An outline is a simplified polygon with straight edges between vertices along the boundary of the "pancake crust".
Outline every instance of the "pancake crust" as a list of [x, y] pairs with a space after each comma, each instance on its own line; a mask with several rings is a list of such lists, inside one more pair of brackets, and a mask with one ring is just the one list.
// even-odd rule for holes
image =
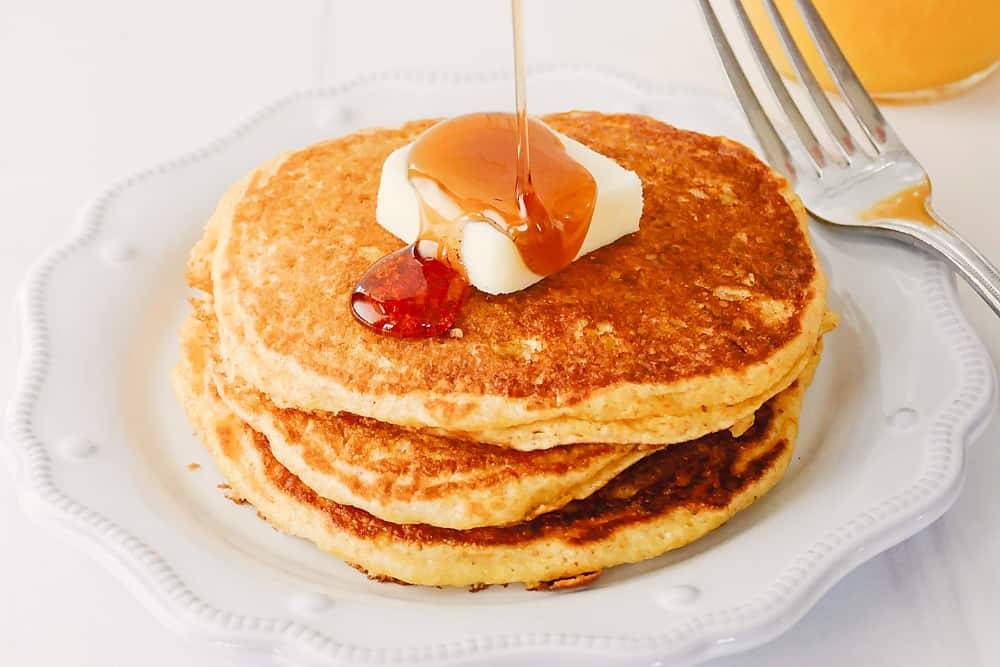
[[[743, 423], [752, 423], [753, 413], [765, 400], [785, 387], [800, 374], [810, 359], [805, 355], [770, 388], [762, 394], [736, 404], [704, 406], [688, 414], [676, 415], [664, 414], [643, 418], [596, 422], [583, 419], [564, 418], [551, 422], [539, 422], [502, 429], [492, 429], [470, 432], [453, 429], [422, 428], [422, 431], [444, 437], [457, 438], [473, 442], [493, 443], [524, 451], [532, 451], [551, 446], [551, 438], [570, 443], [615, 443], [638, 444], [657, 447], [696, 438], [703, 434]], [[210, 229], [192, 252], [187, 280], [194, 287], [210, 294], [212, 290], [210, 271], [211, 257], [215, 241]], [[837, 314], [826, 311], [820, 329], [821, 335], [836, 327]], [[216, 364], [221, 376], [234, 377], [237, 372], [226, 361], [219, 359]], [[253, 389], [244, 379], [238, 383], [247, 390]], [[239, 409], [230, 402], [232, 408], [239, 413]], [[249, 416], [241, 415], [245, 419], [254, 422]], [[546, 437], [538, 438], [543, 431]]]
[[[574, 443], [622, 443], [661, 446], [665, 443], [681, 442], [746, 421], [751, 424], [753, 412], [768, 398], [785, 387], [801, 373], [810, 358], [805, 356], [793, 364], [788, 372], [762, 394], [733, 405], [717, 405], [705, 406], [688, 414], [677, 415], [663, 414], [644, 418], [597, 422], [584, 419], [563, 418], [550, 422], [538, 422], [501, 429], [490, 429], [470, 432], [453, 429], [423, 428], [425, 432], [474, 442], [493, 443], [524, 451], [532, 451], [551, 446], [551, 441]], [[190, 285], [207, 293], [212, 293], [210, 268], [215, 239], [210, 228], [191, 254], [188, 278]], [[833, 312], [826, 311], [819, 332], [823, 334], [836, 327], [837, 317]], [[237, 373], [225, 360], [218, 360], [217, 365], [222, 375], [233, 376]], [[240, 381], [245, 388], [250, 389], [248, 382]], [[545, 433], [545, 438], [539, 438], [539, 433]]]
[[187, 335], [182, 338], [181, 361], [171, 378], [192, 423], [237, 494], [254, 504], [273, 526], [315, 542], [320, 548], [349, 561], [376, 578], [431, 585], [477, 585], [520, 581], [529, 584], [587, 576], [604, 568], [649, 558], [683, 545], [716, 528], [771, 488], [781, 478], [792, 452], [802, 395], [815, 367], [815, 358], [798, 380], [759, 410], [754, 426], [741, 437], [718, 433], [658, 451], [628, 468], [591, 496], [528, 521], [508, 526], [457, 530], [420, 524], [400, 525], [381, 520], [362, 510], [323, 499], [273, 458], [267, 439], [237, 418], [219, 398], [209, 371], [209, 351], [197, 336]]
[[608, 444], [569, 445], [527, 452], [478, 443], [457, 441], [349, 414], [314, 413], [277, 408], [256, 391], [214, 376], [216, 387], [227, 406], [252, 427], [266, 435], [274, 456], [322, 497], [361, 508], [382, 519], [396, 523], [421, 523], [459, 529], [518, 522], [560, 507], [574, 499], [587, 496], [630, 465], [655, 450], [632, 445]]
[[[674, 128], [648, 117], [576, 112], [545, 116], [545, 123], [638, 173], [644, 184], [644, 211], [639, 232], [592, 253], [529, 289], [501, 297], [474, 292], [456, 326], [456, 336], [404, 341], [378, 336], [353, 320], [347, 302], [354, 283], [372, 262], [402, 245], [374, 222], [380, 164], [392, 150], [414, 139], [432, 120], [360, 132], [279, 157], [242, 181], [223, 199], [210, 224], [208, 247], [216, 239], [211, 264], [222, 355], [237, 374], [283, 407], [353, 413], [401, 425], [442, 429], [464, 438], [529, 449], [577, 441], [633, 441], [637, 429], [610, 426], [665, 415], [686, 417], [719, 406], [744, 406], [692, 429], [690, 420], [672, 438], [666, 425], [654, 439], [671, 443], [736, 424], [791, 381], [816, 342], [825, 310], [826, 283], [809, 242], [803, 207], [784, 181], [739, 144]], [[192, 275], [207, 267], [194, 259]]]
[[[616, 444], [567, 445], [528, 453], [485, 444], [464, 442], [348, 414], [314, 413], [276, 407], [267, 397], [239, 380], [216, 372], [218, 360], [213, 353], [207, 354], [208, 372], [221, 401], [240, 419], [267, 437], [273, 456], [321, 497], [364, 509], [379, 518], [396, 523], [419, 523], [459, 529], [515, 523], [561, 507], [576, 498], [586, 497], [636, 461], [653, 452], [653, 448]], [[194, 313], [181, 329], [182, 345], [198, 344], [211, 352], [217, 344], [211, 307], [207, 301], [194, 300]]]

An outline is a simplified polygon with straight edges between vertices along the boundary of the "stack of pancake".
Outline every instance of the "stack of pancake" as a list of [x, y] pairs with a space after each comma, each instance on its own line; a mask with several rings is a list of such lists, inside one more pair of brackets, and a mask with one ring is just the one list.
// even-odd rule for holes
[[188, 262], [188, 282], [199, 291], [181, 334], [181, 358], [173, 383], [193, 425], [235, 492], [279, 530], [303, 537], [377, 579], [434, 585], [480, 585], [515, 582], [542, 588], [582, 584], [607, 567], [653, 557], [712, 531], [779, 481], [792, 454], [802, 397], [819, 357], [822, 334], [831, 327], [824, 277], [809, 241], [804, 210], [784, 181], [739, 144], [674, 128], [647, 117], [574, 112], [547, 116], [544, 122], [639, 174], [644, 186], [644, 209], [639, 232], [596, 251], [526, 290], [497, 297], [474, 291], [453, 329], [438, 338], [401, 340], [377, 334], [353, 320], [348, 301], [355, 283], [373, 261], [403, 245], [374, 222], [380, 168], [388, 153], [416, 138], [432, 121], [364, 131], [280, 156], [243, 178], [224, 196]]

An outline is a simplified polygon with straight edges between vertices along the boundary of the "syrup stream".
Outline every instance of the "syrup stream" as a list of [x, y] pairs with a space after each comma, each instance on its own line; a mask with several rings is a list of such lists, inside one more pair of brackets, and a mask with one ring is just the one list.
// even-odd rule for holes
[[526, 83], [524, 69], [524, 47], [522, 9], [522, 0], [511, 0], [515, 82], [517, 155], [516, 197], [522, 217], [529, 217], [524, 202], [524, 195], [531, 190], [530, 159], [526, 90]]

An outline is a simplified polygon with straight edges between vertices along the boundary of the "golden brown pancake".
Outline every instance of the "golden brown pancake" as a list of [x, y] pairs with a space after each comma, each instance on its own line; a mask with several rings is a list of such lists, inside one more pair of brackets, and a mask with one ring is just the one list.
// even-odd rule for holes
[[379, 519], [363, 510], [322, 498], [274, 459], [267, 439], [236, 417], [218, 396], [207, 363], [210, 353], [196, 328], [187, 328], [182, 339], [181, 360], [172, 377], [176, 391], [196, 429], [237, 495], [251, 502], [275, 528], [310, 539], [321, 548], [359, 567], [375, 578], [431, 585], [478, 585], [521, 581], [533, 586], [552, 580], [586, 581], [603, 568], [649, 558], [681, 546], [714, 529], [761, 496], [779, 480], [792, 454], [801, 397], [815, 365], [813, 361], [797, 381], [757, 411], [754, 426], [738, 439], [725, 431], [663, 449], [637, 462], [587, 498], [527, 521], [507, 526], [457, 530], [420, 524], [399, 525]]
[[[237, 417], [268, 438], [273, 456], [323, 498], [365, 509], [376, 517], [396, 523], [421, 523], [458, 529], [514, 523], [563, 506], [575, 498], [586, 497], [634, 462], [651, 453], [654, 449], [632, 445], [610, 444], [567, 445], [528, 453], [479, 443], [464, 442], [348, 414], [316, 413], [277, 408], [267, 397], [241, 381], [215, 372], [217, 361], [210, 352], [207, 367], [220, 398]], [[181, 329], [181, 341], [195, 341], [208, 350], [215, 350], [214, 316], [209, 302], [195, 300], [195, 313]]]
[[546, 116], [545, 123], [636, 172], [643, 181], [645, 202], [640, 231], [592, 253], [528, 289], [500, 297], [474, 292], [450, 337], [402, 340], [380, 336], [354, 321], [347, 300], [356, 281], [373, 261], [403, 245], [374, 222], [380, 164], [391, 151], [413, 140], [431, 121], [360, 132], [279, 157], [241, 181], [223, 199], [192, 259], [191, 280], [214, 289], [222, 358], [232, 371], [281, 407], [352, 413], [392, 423], [452, 433], [461, 438], [530, 450], [573, 442], [678, 442], [742, 422], [798, 375], [817, 341], [825, 310], [825, 281], [807, 237], [804, 209], [784, 181], [744, 147], [727, 140], [680, 130], [644, 116], [576, 112]]
[[[665, 414], [640, 418], [597, 422], [576, 418], [562, 418], [552, 422], [537, 422], [523, 426], [469, 432], [456, 429], [422, 428], [424, 432], [471, 441], [498, 444], [525, 451], [531, 451], [551, 446], [554, 437], [560, 442], [577, 443], [613, 443], [640, 444], [658, 447], [664, 444], [689, 440], [711, 431], [732, 427], [736, 435], [752, 423], [753, 412], [766, 398], [787, 385], [799, 375], [809, 360], [809, 356], [803, 356], [763, 394], [735, 404], [704, 405], [690, 413], [677, 415]], [[211, 227], [192, 252], [188, 274], [191, 285], [208, 293], [212, 292], [210, 272], [211, 257], [215, 241]], [[820, 329], [822, 335], [836, 326], [836, 314], [826, 311]], [[236, 372], [223, 358], [217, 365], [223, 375], [233, 376]], [[250, 389], [249, 384], [242, 379], [241, 384]]]

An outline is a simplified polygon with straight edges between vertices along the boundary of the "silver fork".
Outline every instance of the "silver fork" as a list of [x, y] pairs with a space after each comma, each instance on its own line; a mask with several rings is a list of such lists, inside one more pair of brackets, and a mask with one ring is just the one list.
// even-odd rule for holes
[[[947, 260], [1000, 317], [1000, 270], [944, 222], [931, 207], [930, 182], [925, 170], [904, 146], [860, 82], [810, 0], [796, 0], [797, 7], [842, 96], [863, 131], [860, 141], [868, 141], [875, 157], [859, 148], [859, 140], [843, 123], [802, 56], [773, 0], [762, 1], [798, 77], [809, 95], [838, 153], [832, 155], [826, 150], [792, 98], [759, 39], [740, 0], [730, 0], [765, 79], [786, 116], [795, 136], [781, 136], [767, 115], [737, 59], [709, 0], [698, 0], [728, 78], [769, 163], [789, 180], [813, 217], [835, 225], [879, 231], [933, 251]], [[876, 205], [903, 192], [922, 199], [923, 209], [905, 219], [898, 217], [877, 217]], [[808, 158], [796, 158], [788, 147], [789, 140], [799, 142]]]

